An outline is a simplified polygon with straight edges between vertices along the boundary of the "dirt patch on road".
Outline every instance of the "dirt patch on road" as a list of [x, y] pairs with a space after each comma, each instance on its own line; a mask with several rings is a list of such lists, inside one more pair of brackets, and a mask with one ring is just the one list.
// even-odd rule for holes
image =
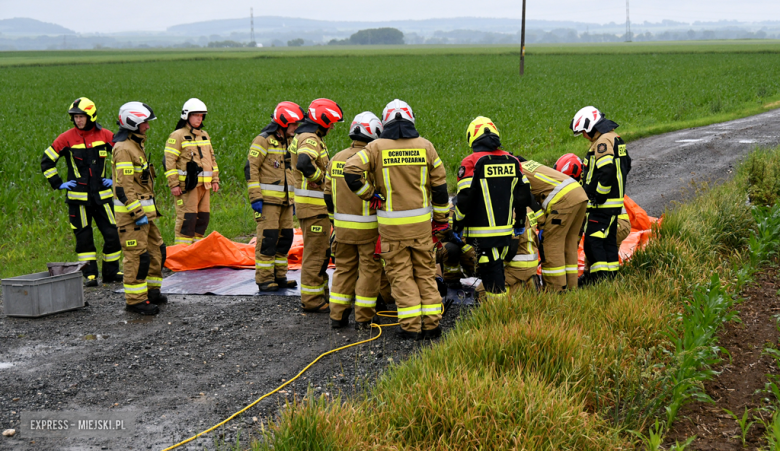
[[[767, 381], [767, 374], [778, 374], [778, 369], [772, 357], [762, 353], [763, 349], [778, 342], [777, 316], [780, 312], [780, 299], [778, 295], [780, 283], [776, 269], [757, 274], [755, 283], [750, 284], [741, 295], [746, 299], [736, 306], [742, 323], [730, 322], [719, 335], [719, 344], [729, 352], [731, 359], [726, 355], [723, 364], [717, 369], [721, 374], [705, 384], [706, 391], [716, 403], [696, 403], [687, 406], [680, 411], [678, 418], [667, 436], [667, 445], [673, 444], [676, 440], [680, 442], [694, 435], [698, 436], [690, 448], [700, 451], [744, 450], [741, 440], [741, 429], [735, 420], [723, 410], [728, 409], [741, 417], [746, 408], [750, 411], [749, 417], [759, 416], [759, 407], [767, 405], [760, 400], [768, 395], [761, 392]], [[748, 432], [746, 442], [750, 450], [766, 445], [762, 438], [764, 429], [757, 421]], [[764, 419], [769, 420], [768, 416], [764, 413]]]

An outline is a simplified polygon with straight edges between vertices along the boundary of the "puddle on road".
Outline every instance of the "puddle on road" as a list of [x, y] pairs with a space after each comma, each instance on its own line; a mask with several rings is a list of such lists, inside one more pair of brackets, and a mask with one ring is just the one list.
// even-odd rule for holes
[[752, 144], [757, 142], [757, 140], [749, 139], [745, 140], [739, 140], [738, 142], [742, 144]]
[[699, 142], [703, 140], [703, 138], [699, 138], [701, 139], [684, 139], [674, 141], [677, 143], [688, 143]]
[[0, 370], [2, 369], [6, 369], [10, 368], [14, 366], [14, 364], [10, 362], [0, 362]]
[[109, 338], [109, 336], [108, 335], [96, 334], [88, 334], [84, 336], [85, 341], [86, 340], [103, 340]]

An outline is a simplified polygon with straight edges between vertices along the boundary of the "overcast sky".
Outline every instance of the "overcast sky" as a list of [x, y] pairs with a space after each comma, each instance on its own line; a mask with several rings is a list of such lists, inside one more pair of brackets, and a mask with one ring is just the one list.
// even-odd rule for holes
[[[207, 20], [249, 17], [249, 7], [254, 7], [254, 16], [271, 15], [329, 20], [370, 21], [437, 18], [446, 17], [484, 17], [521, 18], [522, 0], [506, 1], [436, 0], [397, 0], [389, 2], [361, 2], [353, 0], [301, 0], [293, 1], [247, 0], [186, 0], [182, 1], [148, 0], [115, 1], [101, 0], [0, 0], [0, 19], [26, 17], [61, 25], [78, 32], [163, 31], [169, 26]], [[657, 22], [666, 19], [685, 22], [727, 20], [749, 21], [780, 20], [780, 0], [630, 0], [632, 23]], [[626, 22], [626, 0], [528, 0], [527, 18], [543, 20], [564, 20], [593, 23]]]

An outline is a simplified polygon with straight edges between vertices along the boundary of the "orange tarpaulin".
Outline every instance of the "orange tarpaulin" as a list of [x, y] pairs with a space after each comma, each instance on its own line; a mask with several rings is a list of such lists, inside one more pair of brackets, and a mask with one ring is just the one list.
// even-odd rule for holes
[[[167, 248], [167, 258], [164, 266], [173, 271], [181, 271], [202, 269], [214, 267], [225, 267], [255, 269], [255, 237], [247, 244], [232, 241], [224, 237], [218, 232], [213, 232], [205, 238], [191, 245], [175, 245]], [[649, 217], [646, 212], [627, 196], [623, 199], [631, 222], [632, 230], [628, 237], [622, 243], [619, 251], [621, 262], [629, 259], [636, 249], [644, 247], [650, 238], [652, 224], [658, 222], [657, 218]], [[294, 230], [294, 240], [288, 256], [288, 266], [290, 270], [300, 269], [302, 260], [303, 246], [302, 232], [299, 228]], [[579, 266], [581, 274], [584, 267], [584, 253], [581, 240], [579, 250]]]
[[[231, 241], [215, 231], [210, 234], [205, 238], [191, 245], [185, 245], [181, 244], [167, 247], [167, 255], [165, 266], [173, 271], [181, 271], [202, 269], [214, 267], [225, 267], [255, 269], [255, 247], [256, 239], [254, 238], [247, 244]], [[295, 229], [293, 243], [288, 256], [288, 269], [296, 270], [301, 268], [303, 245], [302, 233], [300, 229]]]

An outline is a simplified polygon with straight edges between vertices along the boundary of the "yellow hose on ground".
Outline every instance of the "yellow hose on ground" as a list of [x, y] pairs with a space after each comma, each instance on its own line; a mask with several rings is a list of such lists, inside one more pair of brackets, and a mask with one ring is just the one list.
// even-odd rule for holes
[[[169, 451], [177, 448], [198, 438], [203, 435], [208, 433], [219, 427], [224, 425], [242, 413], [254, 406], [262, 400], [277, 392], [297, 379], [322, 358], [330, 354], [355, 346], [367, 343], [378, 339], [382, 334], [382, 328], [396, 326], [401, 323], [386, 324], [382, 325], [372, 323], [371, 326], [379, 329], [379, 334], [372, 338], [340, 347], [321, 354], [313, 361], [309, 364], [294, 377], [281, 385], [272, 391], [265, 394], [253, 402], [221, 422], [189, 438], [163, 450], [164, 451]], [[377, 315], [383, 317], [397, 317], [394, 315], [388, 315], [384, 313], [396, 313], [394, 312], [378, 312]]]

